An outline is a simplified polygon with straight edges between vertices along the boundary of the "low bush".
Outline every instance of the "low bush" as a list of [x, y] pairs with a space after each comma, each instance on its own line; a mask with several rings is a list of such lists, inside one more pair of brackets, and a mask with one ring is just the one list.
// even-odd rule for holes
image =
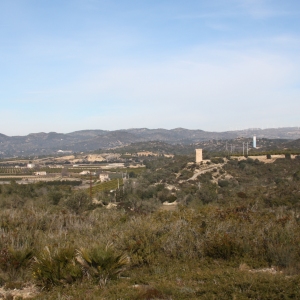
[[37, 283], [43, 287], [49, 289], [51, 286], [64, 284], [67, 283], [71, 283], [78, 279], [82, 277], [82, 272], [80, 267], [75, 262], [75, 248], [61, 248], [57, 249], [49, 248], [47, 245], [38, 255], [33, 258], [32, 271], [33, 276]]
[[223, 158], [219, 157], [214, 157], [216, 158], [211, 158], [211, 160], [210, 161], [215, 164], [225, 163], [223, 162], [225, 162]]
[[92, 203], [90, 198], [86, 192], [84, 191], [78, 191], [70, 196], [70, 197], [66, 199], [64, 203], [69, 209], [78, 214], [83, 212], [91, 208], [92, 207]]
[[[114, 192], [99, 192], [97, 199], [109, 202], [120, 201], [117, 210], [93, 206], [86, 191], [73, 191], [67, 185], [43, 186], [35, 185], [21, 192], [13, 185], [1, 186], [0, 201], [0, 285], [9, 288], [18, 288], [35, 283], [42, 289], [35, 299], [135, 299], [155, 297], [169, 299], [252, 299], [300, 298], [300, 289], [298, 285], [300, 277], [300, 251], [299, 210], [300, 206], [299, 183], [300, 160], [277, 159], [274, 163], [263, 164], [255, 160], [232, 160], [222, 167], [226, 175], [219, 182], [228, 180], [229, 184], [216, 184], [211, 172], [200, 175], [195, 181], [175, 180], [187, 165], [188, 159], [179, 157], [156, 163], [154, 159], [149, 162], [149, 169], [134, 179], [128, 179], [122, 188]], [[176, 196], [179, 205], [175, 206], [162, 206], [161, 202], [174, 200]], [[114, 246], [104, 247], [111, 240]], [[160, 168], [160, 162], [169, 169]], [[174, 175], [170, 169], [179, 171]], [[238, 266], [248, 264], [247, 268]], [[269, 274], [265, 269], [274, 272]], [[25, 195], [28, 191], [32, 196]]]
[[112, 244], [107, 244], [106, 247], [99, 246], [89, 249], [83, 249], [77, 250], [76, 257], [77, 262], [81, 265], [83, 272], [86, 276], [94, 281], [101, 286], [105, 286], [109, 279], [110, 280], [116, 279], [128, 268], [130, 261], [129, 256], [125, 253], [117, 254], [117, 252], [112, 248]]
[[243, 250], [241, 246], [237, 241], [236, 238], [226, 233], [220, 233], [222, 234], [217, 234], [211, 237], [207, 238], [204, 247], [204, 255], [212, 258], [219, 259], [229, 259], [235, 256], [242, 256], [243, 254]]
[[218, 185], [221, 187], [227, 187], [229, 185], [229, 181], [227, 180], [218, 180]]

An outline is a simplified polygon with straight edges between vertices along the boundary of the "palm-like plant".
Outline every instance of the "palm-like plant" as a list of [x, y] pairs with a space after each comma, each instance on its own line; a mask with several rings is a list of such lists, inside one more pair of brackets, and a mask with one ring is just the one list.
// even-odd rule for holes
[[6, 272], [10, 280], [15, 280], [20, 277], [23, 272], [29, 264], [32, 257], [33, 253], [31, 249], [26, 247], [18, 249], [15, 249], [11, 247], [7, 248], [0, 248], [0, 271]]
[[80, 268], [76, 263], [74, 257], [74, 249], [70, 248], [64, 248], [57, 250], [50, 250], [49, 247], [45, 247], [38, 257], [33, 258], [34, 261], [32, 267], [33, 273], [33, 277], [46, 288], [49, 288], [50, 286], [57, 285], [64, 283], [70, 283], [83, 275]]
[[97, 282], [100, 286], [104, 286], [107, 282], [109, 280], [117, 279], [120, 275], [126, 268], [129, 265], [130, 261], [129, 257], [126, 253], [118, 254], [116, 252], [112, 247], [112, 243], [108, 243], [105, 247], [95, 247], [91, 249], [81, 249], [76, 251], [76, 261], [80, 264], [85, 275], [91, 278]]

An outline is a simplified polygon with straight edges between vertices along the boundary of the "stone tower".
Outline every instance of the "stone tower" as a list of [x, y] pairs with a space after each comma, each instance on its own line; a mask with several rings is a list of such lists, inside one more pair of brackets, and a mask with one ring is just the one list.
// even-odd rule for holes
[[202, 162], [203, 158], [202, 157], [202, 149], [196, 149], [196, 163], [198, 163]]

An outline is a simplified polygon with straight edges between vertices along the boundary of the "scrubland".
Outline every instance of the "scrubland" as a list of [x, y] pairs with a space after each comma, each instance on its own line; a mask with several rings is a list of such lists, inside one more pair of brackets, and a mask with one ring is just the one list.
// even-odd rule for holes
[[[116, 193], [102, 192], [94, 196], [103, 204], [117, 200], [119, 207], [109, 210], [102, 204], [93, 205], [87, 191], [74, 191], [72, 186], [41, 183], [21, 186], [14, 183], [0, 186], [0, 284], [4, 299], [22, 299], [25, 295], [14, 296], [14, 291], [32, 287], [31, 299], [300, 299], [300, 159], [279, 159], [269, 165], [250, 159], [238, 160], [230, 159], [221, 167], [222, 159], [213, 159], [209, 163], [217, 166], [211, 171], [200, 175], [194, 180], [189, 180], [197, 169], [188, 155], [173, 158], [155, 158], [145, 161], [146, 171], [129, 180]], [[161, 211], [161, 202], [179, 202], [175, 211]]]

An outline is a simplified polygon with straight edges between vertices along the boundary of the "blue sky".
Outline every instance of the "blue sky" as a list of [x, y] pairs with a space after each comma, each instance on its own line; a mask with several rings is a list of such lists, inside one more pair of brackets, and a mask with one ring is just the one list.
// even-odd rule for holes
[[33, 132], [68, 132], [84, 129], [101, 129], [110, 130], [141, 127], [169, 129], [179, 127], [212, 131], [222, 131], [258, 127], [262, 128], [294, 126], [300, 126], [300, 0], [200, 0], [196, 1], [162, 0], [140, 1], [88, 0], [1, 0], [0, 5], [0, 102], [1, 106], [0, 133], [11, 135], [23, 135]]

